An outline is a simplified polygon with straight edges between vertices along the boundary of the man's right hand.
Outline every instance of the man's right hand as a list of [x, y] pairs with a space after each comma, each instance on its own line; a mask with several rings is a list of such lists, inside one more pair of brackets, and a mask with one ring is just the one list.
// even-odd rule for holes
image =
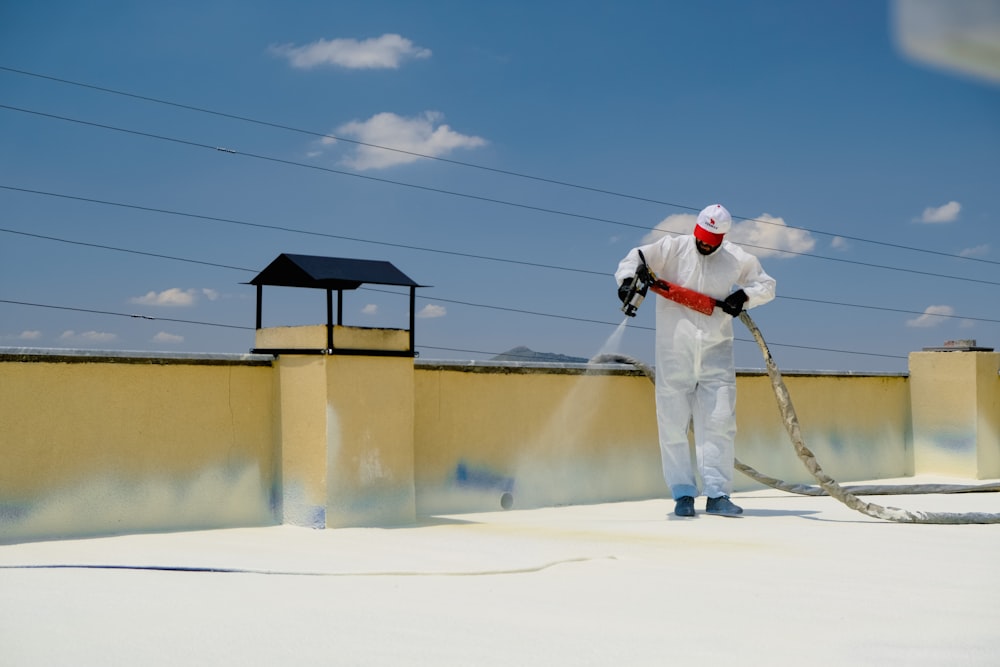
[[627, 300], [630, 288], [633, 282], [633, 278], [625, 278], [622, 283], [618, 288], [618, 298], [622, 301], [623, 305]]

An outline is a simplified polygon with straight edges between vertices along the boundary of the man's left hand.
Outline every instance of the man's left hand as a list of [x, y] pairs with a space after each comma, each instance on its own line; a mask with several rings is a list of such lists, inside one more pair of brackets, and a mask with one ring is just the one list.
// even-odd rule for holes
[[748, 298], [747, 294], [741, 289], [731, 294], [725, 299], [721, 305], [722, 309], [728, 314], [735, 318], [739, 316]]

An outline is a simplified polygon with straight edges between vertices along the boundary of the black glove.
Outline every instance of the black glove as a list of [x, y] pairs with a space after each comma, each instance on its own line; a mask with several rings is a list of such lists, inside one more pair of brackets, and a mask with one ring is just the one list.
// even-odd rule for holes
[[743, 309], [744, 305], [748, 299], [747, 294], [741, 289], [729, 295], [723, 302], [721, 306], [724, 311], [725, 312], [735, 318], [739, 316]]
[[618, 298], [622, 301], [623, 305], [626, 302], [630, 288], [633, 282], [633, 278], [629, 277], [624, 279], [622, 283], [618, 288]]
[[646, 284], [650, 284], [654, 282], [654, 277], [645, 263], [646, 262], [642, 262], [637, 268], [636, 275]]

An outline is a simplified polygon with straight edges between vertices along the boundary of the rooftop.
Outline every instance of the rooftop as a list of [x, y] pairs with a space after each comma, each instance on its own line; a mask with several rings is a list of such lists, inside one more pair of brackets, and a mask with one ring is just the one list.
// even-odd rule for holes
[[[882, 522], [854, 512], [833, 499], [762, 490], [734, 495], [747, 513], [737, 520], [703, 515], [687, 520], [671, 517], [672, 501], [656, 500], [441, 516], [414, 527], [319, 530], [283, 526], [137, 535], [15, 544], [0, 547], [0, 637], [7, 659], [19, 666], [63, 664], [526, 665], [600, 665], [703, 664], [714, 657], [742, 665], [814, 664], [819, 665], [994, 665], [1000, 648], [1000, 580], [996, 568], [1000, 529], [997, 525], [917, 525]], [[913, 510], [1000, 513], [1000, 494], [976, 493], [885, 497], [877, 502]], [[907, 478], [899, 483], [969, 481], [939, 478]]]

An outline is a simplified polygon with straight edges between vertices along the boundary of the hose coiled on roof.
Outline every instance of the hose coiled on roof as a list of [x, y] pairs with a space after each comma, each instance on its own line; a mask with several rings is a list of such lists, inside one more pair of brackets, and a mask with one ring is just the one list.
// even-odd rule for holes
[[[1000, 523], [1000, 514], [935, 512], [912, 511], [865, 502], [858, 495], [926, 493], [951, 493], [985, 491], [1000, 491], [1000, 484], [973, 486], [927, 484], [896, 486], [865, 486], [843, 487], [823, 471], [814, 454], [804, 443], [799, 424], [790, 396], [762, 335], [748, 313], [744, 311], [739, 318], [753, 335], [762, 352], [783, 423], [799, 459], [819, 484], [819, 488], [789, 483], [767, 476], [736, 459], [735, 468], [756, 481], [772, 488], [803, 495], [829, 495], [852, 509], [874, 518], [904, 523], [943, 524], [977, 524]], [[624, 355], [598, 355], [590, 363], [628, 363], [639, 369], [655, 384], [655, 371], [643, 362]]]

